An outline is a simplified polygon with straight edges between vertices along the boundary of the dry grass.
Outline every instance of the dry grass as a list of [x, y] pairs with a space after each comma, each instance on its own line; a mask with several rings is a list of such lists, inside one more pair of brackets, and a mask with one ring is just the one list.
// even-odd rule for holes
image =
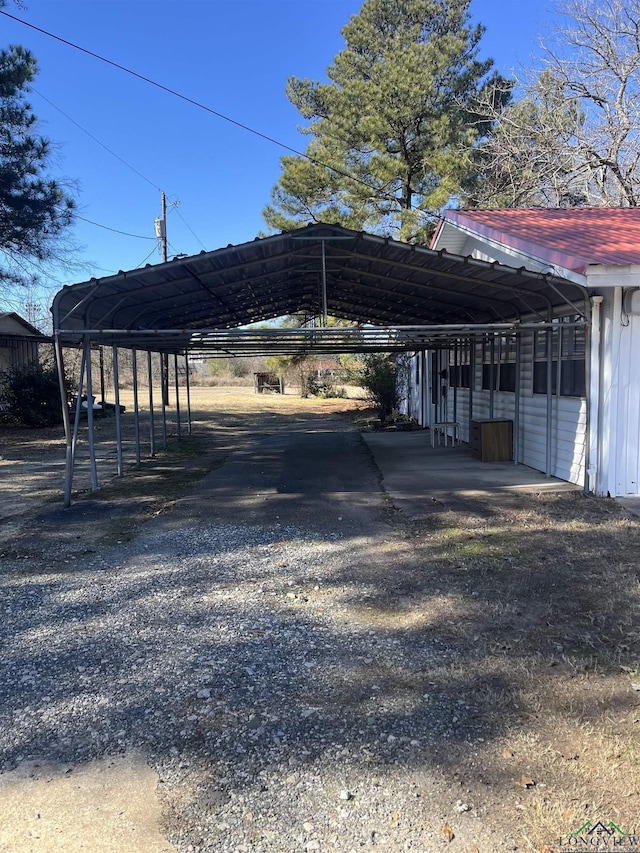
[[[448, 687], [452, 702], [458, 694], [471, 701], [478, 721], [491, 733], [482, 744], [456, 743], [440, 755], [442, 766], [464, 782], [490, 808], [492, 825], [517, 826], [532, 850], [556, 849], [559, 837], [577, 829], [586, 819], [612, 821], [631, 833], [640, 812], [640, 554], [640, 524], [613, 501], [583, 497], [579, 492], [541, 495], [499, 496], [490, 506], [478, 501], [474, 511], [451, 511], [405, 528], [405, 562], [412, 551], [412, 570], [388, 579], [388, 585], [402, 584], [401, 600], [381, 594], [360, 615], [394, 630], [416, 631], [450, 643], [461, 652], [461, 665], [429, 676]], [[521, 786], [523, 774], [535, 784]]]

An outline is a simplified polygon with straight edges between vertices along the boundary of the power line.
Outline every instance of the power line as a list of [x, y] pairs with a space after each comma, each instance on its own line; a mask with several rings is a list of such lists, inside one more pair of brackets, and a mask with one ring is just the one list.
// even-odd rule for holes
[[[114, 61], [10, 14], [0, 8], [0, 14], [44, 35], [117, 69], [205, 111], [229, 123], [279, 147], [320, 167], [324, 168], [373, 192], [378, 199], [397, 203], [398, 199], [395, 194], [373, 189], [369, 183], [341, 169], [324, 162], [228, 116], [204, 104]], [[438, 222], [444, 219], [441, 213], [418, 209], [412, 210], [424, 219]], [[205, 246], [181, 215], [179, 214], [184, 223], [205, 250]], [[153, 183], [133, 167], [129, 167], [157, 189]], [[95, 140], [126, 165], [125, 161], [97, 140]], [[105, 228], [97, 223], [91, 223]]]
[[126, 161], [120, 156], [89, 131], [81, 125], [32, 85], [32, 90], [61, 114], [68, 120], [114, 157], [158, 191], [162, 191], [155, 183]]
[[[159, 192], [163, 191], [152, 181], [110, 148], [53, 102], [35, 87], [31, 87], [34, 92], [84, 133], [124, 165]], [[202, 241], [179, 211], [174, 207], [179, 216], [184, 224], [205, 251], [206, 247]], [[100, 226], [105, 228], [108, 226]]]
[[[4, 10], [0, 10], [0, 14], [44, 35], [109, 65], [180, 99], [277, 146], [347, 179], [371, 189], [368, 183], [332, 165], [325, 163], [278, 140], [228, 116], [204, 104], [114, 61], [10, 14]], [[396, 196], [384, 194], [378, 194], [381, 199], [397, 201]]]
[[152, 240], [155, 242], [157, 238], [147, 236], [137, 235], [116, 229], [88, 219], [77, 214], [74, 214], [74, 217], [85, 222], [112, 232], [137, 239]]
[[137, 265], [134, 269], [138, 269], [139, 268], [147, 261], [156, 250], [155, 246], [150, 253], [140, 262]]
[[207, 248], [202, 241], [194, 231], [189, 224], [184, 218], [175, 204], [171, 209], [175, 211], [184, 224], [195, 238], [206, 252]]

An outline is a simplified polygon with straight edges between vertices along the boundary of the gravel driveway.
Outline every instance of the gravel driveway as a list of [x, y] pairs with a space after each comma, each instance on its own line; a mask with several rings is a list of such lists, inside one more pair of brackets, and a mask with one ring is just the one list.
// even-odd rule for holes
[[[358, 851], [367, 849], [498, 851], [520, 849], [509, 833], [497, 830], [458, 780], [444, 777], [437, 755], [451, 743], [465, 741], [470, 751], [493, 734], [464, 699], [454, 698], [443, 675], [462, 661], [457, 649], [409, 627], [392, 629], [367, 618], [367, 605], [384, 585], [391, 605], [407, 595], [407, 575], [417, 570], [379, 484], [379, 476], [361, 436], [337, 417], [257, 437], [204, 479], [189, 496], [144, 526], [134, 539], [99, 547], [82, 539], [83, 513], [99, 518], [100, 508], [80, 502], [65, 515], [55, 508], [41, 518], [52, 529], [64, 517], [66, 540], [33, 538], [28, 547], [6, 549], [2, 557], [2, 603], [0, 683], [0, 769], [6, 774], [37, 761], [75, 768], [103, 756], [142, 754], [158, 775], [165, 838], [179, 851]], [[85, 849], [101, 850], [100, 840]]]

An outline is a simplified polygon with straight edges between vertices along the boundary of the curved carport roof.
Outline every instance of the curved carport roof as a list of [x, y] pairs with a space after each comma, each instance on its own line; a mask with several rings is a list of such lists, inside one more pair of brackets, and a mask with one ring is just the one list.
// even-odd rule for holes
[[[558, 277], [462, 257], [332, 225], [318, 224], [257, 240], [65, 287], [56, 294], [52, 307], [56, 356], [58, 361], [67, 447], [64, 505], [70, 504], [83, 389], [92, 398], [91, 349], [97, 344], [112, 345], [116, 378], [118, 347], [131, 348], [134, 366], [136, 349], [148, 351], [151, 456], [154, 452], [151, 368], [151, 352], [173, 353], [175, 362], [177, 430], [180, 436], [177, 356], [194, 350], [214, 355], [342, 353], [376, 351], [419, 351], [498, 330], [511, 332], [549, 324], [554, 313], [575, 313], [584, 323], [589, 313], [587, 289]], [[297, 312], [320, 318], [333, 316], [357, 323], [348, 328], [322, 326], [300, 329], [256, 328], [254, 324]], [[83, 345], [83, 353], [73, 427], [66, 401], [63, 347]], [[99, 488], [93, 430], [93, 407], [87, 407], [89, 451], [93, 490]], [[123, 472], [120, 409], [115, 381], [118, 474]], [[165, 415], [164, 395], [168, 385], [168, 371], [161, 367], [163, 390], [163, 423]], [[136, 403], [136, 459], [140, 458], [138, 408]]]
[[[447, 337], [500, 328], [517, 328], [524, 322], [548, 322], [551, 310], [559, 308], [583, 315], [589, 310], [584, 288], [560, 278], [440, 252], [333, 225], [317, 224], [253, 241], [68, 286], [59, 291], [53, 302], [54, 333], [61, 345], [75, 345], [88, 338], [101, 343], [162, 352], [181, 352], [194, 349], [233, 355], [261, 352], [330, 352], [422, 349]], [[314, 316], [328, 315], [358, 322], [358, 328], [249, 329], [245, 327], [298, 311]]]

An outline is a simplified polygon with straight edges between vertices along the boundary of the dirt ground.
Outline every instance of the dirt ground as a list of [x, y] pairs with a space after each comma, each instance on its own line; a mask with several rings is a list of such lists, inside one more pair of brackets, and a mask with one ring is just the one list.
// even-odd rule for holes
[[[613, 823], [627, 834], [618, 846], [633, 849], [628, 835], [640, 828], [640, 523], [612, 500], [584, 498], [580, 493], [502, 495], [497, 500], [436, 507], [421, 520], [405, 520], [389, 506], [389, 522], [397, 533], [389, 553], [389, 570], [376, 579], [375, 591], [356, 610], [361, 623], [423, 632], [467, 650], [476, 670], [477, 689], [471, 699], [478, 715], [495, 723], [496, 736], [472, 750], [453, 742], [437, 759], [452, 787], [482, 803], [491, 824], [517, 832], [528, 849], [548, 853], [558, 849], [558, 839], [573, 839], [586, 822]], [[342, 412], [355, 422], [367, 405], [361, 400], [302, 400], [293, 395], [254, 395], [252, 389], [193, 389], [194, 434], [177, 443], [172, 435], [169, 449], [133, 468], [125, 479], [114, 479], [113, 418], [97, 421], [102, 490], [92, 494], [82, 457], [72, 511], [63, 527], [38, 523], [42, 510], [61, 503], [64, 450], [61, 431], [0, 430], [0, 554], [46, 549], [51, 536], [66, 537], [72, 550], [91, 541], [118, 541], [135, 535], [139, 525], [188, 493], [193, 484], [244, 445], [253, 433], [280, 429], [285, 422], [301, 424], [323, 412]], [[446, 675], [454, 703], [459, 684], [466, 674], [453, 668]], [[132, 463], [132, 424], [126, 415], [127, 464]], [[100, 523], [90, 509], [100, 503]]]

